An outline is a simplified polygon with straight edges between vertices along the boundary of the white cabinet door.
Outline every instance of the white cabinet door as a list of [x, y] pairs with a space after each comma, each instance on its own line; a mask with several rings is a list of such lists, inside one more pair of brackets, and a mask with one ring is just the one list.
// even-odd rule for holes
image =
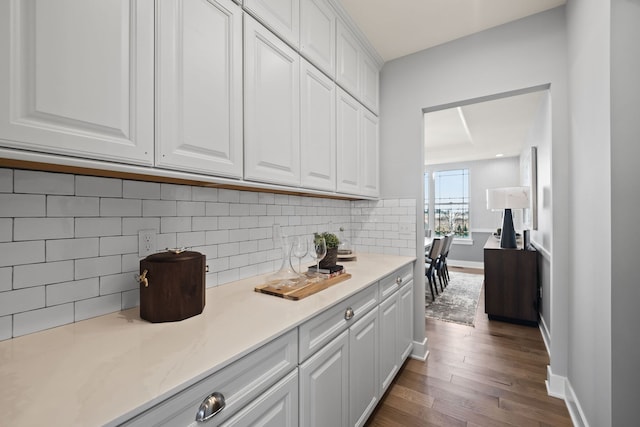
[[245, 32], [244, 44], [245, 66], [244, 74], [245, 88], [244, 118], [245, 154], [245, 179], [296, 186], [300, 186], [300, 119], [299, 54], [289, 47], [250, 16], [245, 14], [244, 28]]
[[348, 344], [348, 330], [345, 331], [299, 366], [300, 384], [300, 425], [307, 427], [347, 427], [349, 412], [349, 367]]
[[156, 165], [175, 169], [242, 178], [242, 13], [240, 7], [228, 0], [170, 0], [157, 3], [158, 28], [157, 33], [157, 108]]
[[349, 329], [349, 396], [349, 409], [350, 413], [349, 426], [363, 426], [378, 402], [380, 395], [379, 381], [378, 377], [379, 373], [378, 359], [379, 345], [378, 341], [379, 337], [378, 310], [374, 309], [367, 314]]
[[298, 374], [297, 369], [253, 401], [246, 407], [221, 425], [221, 427], [248, 427], [253, 426], [276, 427], [294, 427], [298, 426]]
[[297, 49], [299, 46], [300, 10], [299, 0], [244, 0], [243, 4], [245, 9], [249, 11], [274, 32], [284, 39]]
[[362, 119], [361, 124], [361, 176], [360, 180], [361, 184], [361, 194], [369, 196], [379, 196], [379, 164], [378, 131], [378, 117], [373, 114], [365, 108], [361, 108]]
[[411, 352], [413, 343], [413, 279], [400, 288], [398, 299], [398, 311], [399, 315], [398, 330], [398, 350], [399, 364], [401, 365]]
[[154, 124], [154, 0], [111, 1], [91, 0], [27, 1], [0, 1], [0, 55], [3, 59], [0, 74], [0, 145], [44, 152], [145, 165], [153, 163]]
[[381, 303], [379, 307], [380, 325], [380, 390], [383, 394], [395, 376], [399, 368], [399, 362], [397, 348], [397, 336], [399, 321], [398, 291]]
[[345, 193], [359, 194], [360, 190], [360, 164], [362, 160], [359, 140], [361, 137], [361, 121], [360, 104], [351, 96], [338, 87], [336, 96], [337, 124], [337, 191]]
[[339, 85], [354, 96], [359, 98], [361, 89], [361, 49], [359, 42], [350, 30], [342, 21], [337, 20], [337, 61], [336, 80]]
[[302, 59], [300, 73], [301, 85], [301, 174], [303, 187], [330, 191], [336, 191], [336, 129], [335, 104], [335, 83], [328, 78], [306, 60]]
[[375, 63], [367, 54], [363, 53], [361, 56], [361, 89], [360, 98], [363, 104], [375, 113], [377, 114], [379, 110], [379, 71], [377, 66]]
[[324, 0], [300, 0], [300, 50], [301, 54], [309, 59], [319, 68], [332, 78], [335, 78], [336, 50], [336, 14], [331, 6]]

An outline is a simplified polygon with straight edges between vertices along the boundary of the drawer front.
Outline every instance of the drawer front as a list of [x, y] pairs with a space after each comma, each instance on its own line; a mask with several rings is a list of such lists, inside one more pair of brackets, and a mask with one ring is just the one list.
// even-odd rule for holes
[[300, 362], [304, 361], [312, 354], [321, 348], [349, 326], [355, 322], [373, 308], [378, 305], [378, 285], [374, 284], [330, 308], [306, 322], [299, 327], [299, 358]]
[[413, 279], [413, 264], [409, 264], [397, 270], [393, 273], [380, 280], [380, 298], [382, 302], [391, 295], [397, 290], [404, 284]]
[[194, 422], [201, 403], [214, 392], [222, 394], [225, 402], [224, 407], [221, 411], [204, 423], [198, 423], [198, 425], [216, 426], [234, 414], [294, 369], [297, 365], [297, 331], [293, 330], [288, 333], [276, 339], [208, 377], [136, 417], [125, 424], [127, 426], [187, 426]]

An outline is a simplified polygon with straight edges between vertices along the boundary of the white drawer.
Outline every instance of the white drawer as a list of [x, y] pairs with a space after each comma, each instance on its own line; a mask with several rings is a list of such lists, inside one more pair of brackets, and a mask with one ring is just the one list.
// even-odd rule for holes
[[396, 291], [404, 284], [413, 279], [413, 264], [410, 264], [399, 269], [387, 276], [380, 280], [380, 300], [383, 301], [391, 295]]
[[193, 423], [201, 403], [214, 392], [221, 393], [224, 398], [225, 404], [223, 409], [209, 420], [197, 425], [216, 426], [234, 414], [294, 369], [297, 365], [297, 330], [292, 330], [226, 367], [164, 401], [124, 424], [126, 426], [186, 426]]
[[312, 354], [321, 348], [349, 326], [355, 322], [373, 308], [378, 305], [378, 288], [377, 284], [373, 284], [365, 289], [337, 304], [311, 319], [306, 322], [299, 327], [299, 360], [301, 363]]

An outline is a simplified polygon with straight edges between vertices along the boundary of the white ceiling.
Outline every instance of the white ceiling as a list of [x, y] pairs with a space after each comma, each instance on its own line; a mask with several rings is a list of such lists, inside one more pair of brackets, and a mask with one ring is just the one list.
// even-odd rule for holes
[[[349, 14], [385, 62], [550, 9], [563, 5], [567, 0], [337, 0]], [[505, 157], [518, 155], [530, 129], [540, 101], [541, 92], [509, 98], [505, 98], [428, 114], [425, 127], [425, 164], [437, 164], [491, 158], [501, 152]]]
[[369, 40], [385, 62], [400, 57], [490, 28], [550, 9], [565, 4], [567, 0], [383, 0], [338, 0]]
[[499, 154], [505, 157], [518, 156], [521, 152], [539, 108], [544, 92], [534, 92], [431, 112], [425, 114], [425, 165], [449, 163], [494, 158]]

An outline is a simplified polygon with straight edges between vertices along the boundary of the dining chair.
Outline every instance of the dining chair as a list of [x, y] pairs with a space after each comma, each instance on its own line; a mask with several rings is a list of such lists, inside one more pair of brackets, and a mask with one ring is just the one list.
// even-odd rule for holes
[[443, 242], [441, 248], [440, 254], [437, 259], [436, 266], [436, 271], [442, 287], [443, 283], [444, 283], [445, 288], [448, 284], [449, 280], [448, 268], [447, 263], [447, 259], [449, 252], [454, 236], [454, 234], [448, 234], [443, 238]]
[[[425, 275], [427, 279], [429, 284], [432, 297], [432, 300], [435, 300], [435, 297], [438, 293], [436, 278], [436, 268], [437, 260], [440, 254], [441, 249], [443, 242], [443, 240], [439, 238], [434, 238], [428, 253], [425, 253]], [[433, 293], [435, 288], [435, 294]], [[442, 291], [442, 284], [441, 289]]]

